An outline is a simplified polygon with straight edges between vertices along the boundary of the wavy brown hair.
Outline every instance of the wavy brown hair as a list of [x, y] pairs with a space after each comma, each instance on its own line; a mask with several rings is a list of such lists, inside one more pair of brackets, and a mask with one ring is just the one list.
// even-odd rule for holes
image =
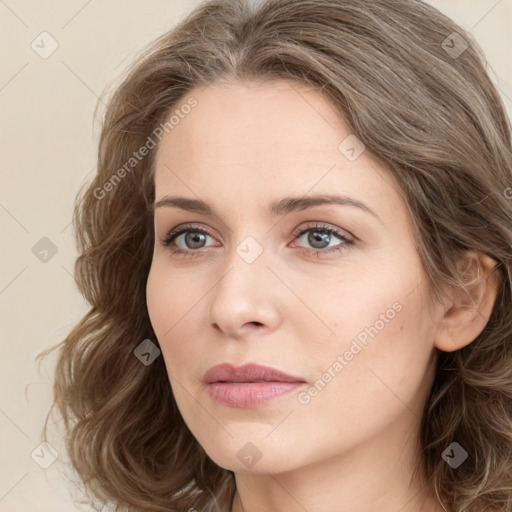
[[[111, 95], [103, 115], [96, 174], [77, 196], [73, 219], [79, 253], [75, 268], [76, 283], [91, 309], [60, 344], [54, 384], [54, 401], [42, 433], [46, 440], [48, 418], [56, 405], [65, 423], [66, 446], [73, 468], [87, 491], [98, 500], [128, 511], [230, 511], [235, 489], [234, 473], [215, 465], [187, 428], [176, 405], [162, 356], [146, 367], [133, 353], [145, 338], [158, 345], [147, 311], [145, 289], [153, 252], [154, 149], [135, 163], [130, 160], [175, 110], [189, 102], [191, 90], [222, 80], [288, 80], [321, 90], [368, 148], [389, 164], [414, 223], [416, 249], [439, 301], [443, 285], [465, 286], [456, 262], [466, 250], [481, 251], [496, 260], [501, 282], [492, 314], [480, 335], [462, 350], [438, 353], [436, 374], [421, 423], [422, 466], [439, 500], [455, 512], [512, 511], [512, 159], [511, 124], [499, 94], [487, 73], [485, 56], [472, 36], [434, 8], [418, 0], [266, 0], [258, 3], [240, 0], [205, 1], [177, 25], [139, 54]], [[470, 454], [460, 468], [452, 469], [440, 455], [455, 440]]]

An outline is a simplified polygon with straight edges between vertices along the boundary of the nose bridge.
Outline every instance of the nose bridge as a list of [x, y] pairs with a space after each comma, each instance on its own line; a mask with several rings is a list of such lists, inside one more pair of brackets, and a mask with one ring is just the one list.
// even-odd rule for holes
[[247, 205], [243, 206], [242, 202], [242, 195], [239, 198], [240, 203], [234, 221], [234, 226], [231, 243], [226, 245], [226, 267], [235, 270], [244, 274], [248, 272], [249, 276], [255, 272], [262, 272], [264, 268], [268, 272], [266, 267], [267, 257], [269, 253], [269, 244], [271, 233], [266, 232], [265, 225], [252, 221], [258, 214], [258, 202], [255, 202], [250, 211], [247, 211]]
[[269, 281], [274, 277], [267, 266], [269, 250], [252, 235], [247, 235], [227, 249], [224, 270], [212, 293], [210, 311], [210, 323], [215, 325], [226, 333], [238, 336], [241, 328], [246, 324], [251, 323], [263, 324], [270, 328], [275, 328], [278, 315], [274, 295], [270, 292], [275, 287]]
[[248, 299], [253, 298], [261, 294], [262, 285], [267, 278], [265, 275], [270, 273], [267, 267], [268, 261], [267, 256], [269, 251], [264, 249], [263, 244], [257, 241], [253, 236], [249, 235], [244, 237], [241, 241], [228, 248], [224, 268], [223, 277], [219, 282], [217, 286], [217, 294], [223, 293], [225, 289], [229, 295], [243, 294], [240, 298], [244, 297], [246, 293]]

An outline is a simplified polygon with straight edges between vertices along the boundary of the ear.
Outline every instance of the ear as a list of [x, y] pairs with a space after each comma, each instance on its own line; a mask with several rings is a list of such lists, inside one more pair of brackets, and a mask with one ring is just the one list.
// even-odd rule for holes
[[483, 330], [491, 315], [499, 288], [500, 278], [496, 261], [483, 253], [468, 250], [456, 264], [466, 289], [459, 287], [451, 287], [448, 293], [449, 300], [445, 308], [445, 312], [438, 325], [433, 344], [441, 351], [450, 352], [457, 350], [471, 343]]

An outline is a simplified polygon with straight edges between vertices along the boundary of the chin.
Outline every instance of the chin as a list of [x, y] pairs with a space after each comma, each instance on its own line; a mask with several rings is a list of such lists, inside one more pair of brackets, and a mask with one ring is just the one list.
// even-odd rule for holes
[[286, 472], [295, 469], [297, 466], [296, 461], [292, 460], [289, 455], [289, 450], [283, 450], [282, 454], [274, 446], [270, 446], [261, 439], [257, 438], [256, 442], [246, 441], [240, 441], [240, 439], [233, 439], [227, 445], [223, 446], [217, 443], [210, 447], [203, 445], [203, 447], [210, 458], [219, 466], [227, 470], [239, 473], [264, 474], [268, 473], [273, 474]]

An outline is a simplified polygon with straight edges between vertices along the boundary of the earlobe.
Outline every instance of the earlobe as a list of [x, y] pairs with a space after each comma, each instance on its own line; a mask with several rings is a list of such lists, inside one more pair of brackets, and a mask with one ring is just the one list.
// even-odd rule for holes
[[450, 352], [460, 349], [475, 340], [485, 327], [491, 315], [499, 289], [500, 281], [500, 276], [497, 270], [497, 262], [492, 258], [482, 253], [474, 251], [467, 251], [457, 264], [464, 287], [451, 287], [449, 294], [450, 300], [440, 321], [434, 339], [434, 346], [443, 352]]

